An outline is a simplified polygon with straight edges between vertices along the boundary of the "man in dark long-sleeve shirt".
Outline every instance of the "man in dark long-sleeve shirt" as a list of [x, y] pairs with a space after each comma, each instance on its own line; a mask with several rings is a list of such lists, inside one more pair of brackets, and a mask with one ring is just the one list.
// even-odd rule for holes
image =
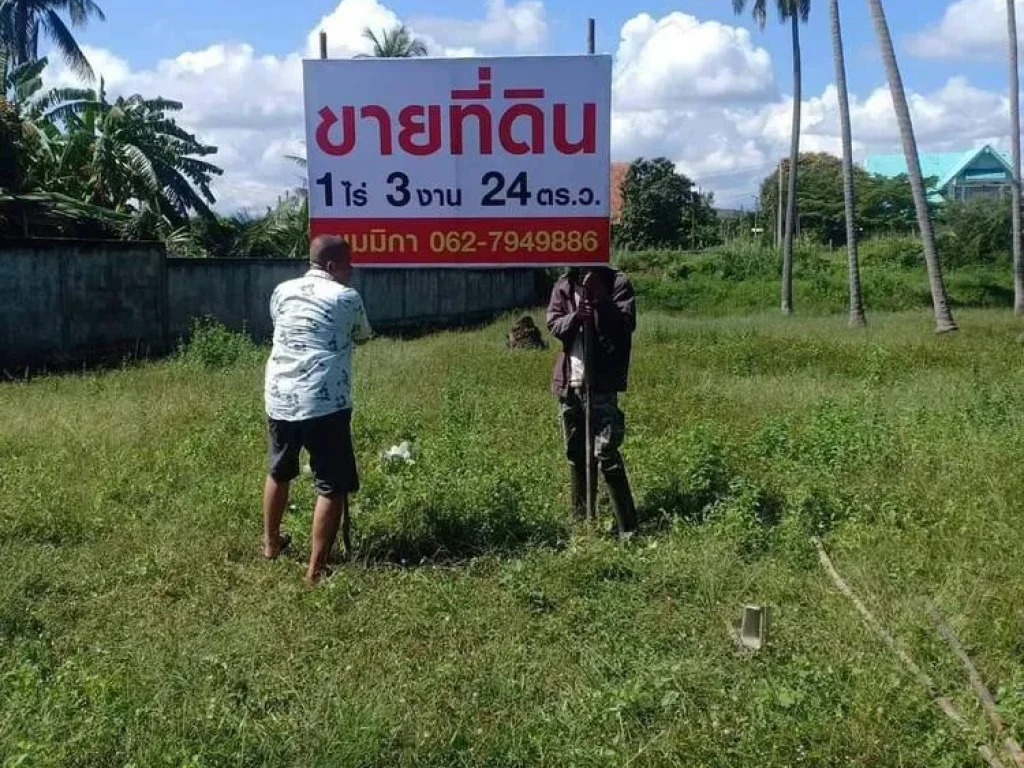
[[[586, 463], [584, 370], [589, 374], [592, 425], [594, 437], [593, 456], [605, 478], [616, 513], [616, 534], [630, 536], [637, 530], [637, 515], [620, 448], [625, 435], [625, 418], [618, 406], [618, 393], [626, 391], [633, 336], [636, 324], [634, 291], [625, 273], [608, 268], [571, 270], [555, 284], [547, 311], [547, 327], [563, 346], [554, 368], [552, 391], [560, 399], [567, 458], [570, 462], [573, 514], [578, 520], [586, 517]], [[585, 361], [583, 328], [588, 325], [592, 330], [591, 360]]]

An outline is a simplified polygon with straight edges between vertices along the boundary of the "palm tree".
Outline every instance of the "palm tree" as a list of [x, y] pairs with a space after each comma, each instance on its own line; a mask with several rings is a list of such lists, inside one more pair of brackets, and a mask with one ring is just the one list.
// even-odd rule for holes
[[781, 250], [783, 246], [784, 217], [785, 183], [784, 160], [780, 160], [777, 171], [778, 177], [777, 206], [777, 216], [775, 234], [776, 248]]
[[858, 236], [856, 216], [856, 196], [854, 178], [851, 119], [850, 112], [839, 4], [839, 0], [830, 0], [830, 13], [832, 41], [835, 65], [842, 139], [845, 213], [847, 232], [850, 304], [850, 324], [855, 327], [863, 327], [866, 323], [860, 279], [858, 251]]
[[373, 57], [384, 58], [411, 58], [428, 56], [427, 45], [421, 40], [415, 37], [409, 28], [404, 25], [397, 25], [389, 30], [387, 29], [382, 30], [379, 37], [369, 26], [363, 30], [363, 37], [372, 43], [373, 49]]
[[1014, 278], [1015, 291], [1014, 310], [1017, 315], [1024, 315], [1024, 255], [1022, 255], [1022, 213], [1020, 116], [1018, 46], [1015, 0], [1007, 0], [1007, 13], [1009, 41], [1011, 127], [1011, 144], [1013, 159], [1013, 232]]
[[302, 258], [308, 254], [308, 228], [309, 216], [307, 199], [289, 195], [259, 216], [245, 210], [226, 218], [218, 217], [198, 217], [168, 234], [165, 239], [169, 249], [178, 254], [194, 257], [217, 258], [259, 257], [270, 258]]
[[[93, 80], [93, 72], [85, 56], [71, 32], [71, 28], [83, 27], [91, 18], [105, 20], [104, 13], [93, 0], [0, 0], [0, 46], [11, 56], [12, 64], [18, 66], [38, 59], [40, 34], [45, 34], [54, 44], [72, 70], [87, 80]], [[62, 13], [66, 14], [70, 22], [70, 29], [62, 17]]]
[[871, 16], [879, 42], [895, 111], [901, 134], [904, 153], [911, 185], [929, 278], [937, 333], [944, 333], [958, 330], [950, 309], [943, 278], [934, 229], [930, 214], [911, 115], [896, 57], [891, 35], [881, 0], [868, 0]]
[[[793, 115], [785, 228], [783, 243], [783, 267], [781, 309], [786, 314], [791, 314], [793, 310], [792, 282], [793, 278], [793, 244], [796, 219], [796, 210], [801, 121], [802, 93], [802, 75], [799, 24], [808, 20], [810, 9], [810, 0], [775, 0], [781, 20], [791, 24], [793, 50]], [[755, 21], [763, 29], [766, 24], [768, 0], [751, 0], [751, 10]], [[745, 10], [748, 0], [733, 0], [734, 13], [741, 14]]]

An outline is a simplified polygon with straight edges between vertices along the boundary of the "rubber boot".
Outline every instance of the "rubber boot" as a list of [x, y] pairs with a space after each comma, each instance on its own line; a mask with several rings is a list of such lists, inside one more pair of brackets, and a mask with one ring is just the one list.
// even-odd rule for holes
[[[580, 522], [586, 521], [587, 517], [586, 475], [585, 466], [570, 464], [571, 497], [573, 521]], [[591, 479], [596, 499], [596, 470]]]
[[615, 523], [613, 523], [612, 534], [625, 538], [631, 537], [638, 531], [638, 524], [637, 513], [627, 475], [623, 468], [618, 468], [604, 474], [615, 514]]

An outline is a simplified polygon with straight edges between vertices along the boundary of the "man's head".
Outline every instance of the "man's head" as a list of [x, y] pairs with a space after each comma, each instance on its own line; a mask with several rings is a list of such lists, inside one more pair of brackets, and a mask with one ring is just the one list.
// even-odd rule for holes
[[310, 265], [327, 272], [338, 282], [345, 284], [349, 282], [351, 274], [351, 249], [349, 243], [339, 236], [331, 235], [322, 235], [315, 238], [310, 245]]

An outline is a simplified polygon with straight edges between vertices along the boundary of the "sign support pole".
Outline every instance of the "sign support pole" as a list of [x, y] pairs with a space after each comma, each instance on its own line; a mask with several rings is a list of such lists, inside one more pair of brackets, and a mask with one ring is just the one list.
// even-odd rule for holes
[[[588, 520], [595, 521], [597, 516], [596, 512], [595, 453], [592, 413], [591, 369], [592, 365], [592, 324], [588, 321], [583, 327], [584, 341], [584, 375], [585, 421], [586, 468], [586, 503]], [[587, 25], [587, 53], [592, 56], [595, 52], [595, 18], [589, 18]], [[582, 289], [583, 301], [587, 301], [585, 289]]]

